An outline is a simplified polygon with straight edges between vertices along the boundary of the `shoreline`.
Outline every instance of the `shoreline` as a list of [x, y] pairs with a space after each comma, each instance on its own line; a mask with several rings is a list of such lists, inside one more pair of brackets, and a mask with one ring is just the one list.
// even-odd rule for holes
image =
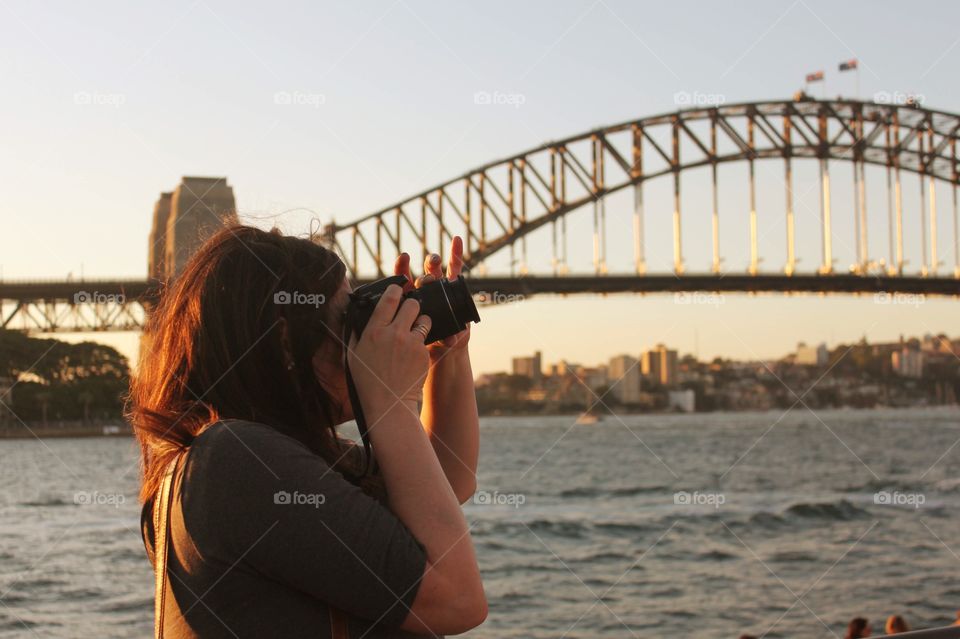
[[0, 427], [0, 440], [37, 439], [79, 438], [87, 438], [102, 437], [106, 438], [125, 437], [133, 437], [131, 425], [124, 423], [110, 422], [108, 423], [75, 423], [39, 425], [20, 425]]
[[[108, 423], [82, 424], [75, 423], [41, 426], [26, 425], [26, 429], [22, 426], [12, 426], [0, 427], [0, 440], [60, 439], [67, 438], [104, 438], [133, 437], [132, 427], [128, 424], [112, 422]], [[620, 416], [677, 416], [751, 414], [777, 412], [777, 408], [765, 411], [760, 410], [695, 412], [663, 411], [648, 412], [634, 411], [611, 414], [597, 414], [600, 422]], [[947, 412], [960, 410], [960, 405], [952, 404], [922, 406], [857, 408], [853, 407], [836, 407], [823, 410], [855, 413], [880, 411], [889, 412], [909, 411], [934, 412]], [[583, 412], [571, 412], [541, 413], [489, 413], [480, 415], [480, 419], [493, 418], [578, 417]], [[587, 422], [584, 426], [594, 425]]]

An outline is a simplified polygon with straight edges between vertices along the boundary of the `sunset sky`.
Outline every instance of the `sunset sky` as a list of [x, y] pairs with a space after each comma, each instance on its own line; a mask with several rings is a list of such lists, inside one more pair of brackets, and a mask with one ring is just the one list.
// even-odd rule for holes
[[[252, 9], [227, 2], [196, 1], [156, 3], [0, 3], [0, 60], [5, 116], [0, 121], [0, 278], [144, 277], [153, 202], [185, 175], [226, 176], [235, 189], [240, 217], [251, 224], [305, 234], [313, 220], [346, 222], [495, 159], [606, 124], [674, 110], [678, 91], [734, 102], [790, 98], [810, 71], [825, 70], [826, 82], [811, 93], [854, 96], [856, 74], [836, 72], [839, 61], [859, 59], [859, 96], [919, 94], [928, 108], [960, 113], [958, 4], [874, 2], [870, 11], [844, 3], [811, 1], [703, 4], [693, 16], [687, 4], [597, 1], [451, 3], [408, 0], [333, 4], [295, 3]], [[780, 357], [799, 341], [837, 343], [937, 332], [958, 333], [960, 307], [955, 300], [924, 299], [902, 304], [879, 304], [874, 298], [723, 295], [708, 304], [677, 304], [671, 295], [585, 297], [539, 298], [480, 311], [484, 321], [474, 331], [475, 372], [507, 369], [512, 356], [541, 350], [547, 363], [561, 358], [591, 365], [622, 352], [635, 354], [659, 342], [705, 357]], [[757, 165], [763, 270], [783, 268], [783, 164], [770, 160]], [[742, 166], [722, 171], [723, 252], [731, 272], [747, 268], [746, 183]], [[801, 270], [814, 270], [819, 259], [816, 167], [809, 163], [796, 168], [797, 220]], [[670, 270], [670, 184], [650, 184], [647, 231], [653, 272]], [[685, 194], [685, 246], [690, 270], [705, 271], [710, 261], [708, 192]], [[834, 162], [837, 269], [844, 271], [853, 259], [850, 165]], [[886, 194], [880, 169], [868, 171], [872, 257], [886, 257]], [[919, 268], [919, 178], [906, 173], [904, 185], [908, 270]], [[590, 268], [589, 210], [571, 214], [571, 268], [586, 273]], [[950, 190], [939, 190], [942, 272], [952, 272], [954, 221]], [[629, 235], [629, 197], [609, 202], [611, 236]], [[547, 273], [551, 255], [532, 237], [531, 270]], [[512, 104], [480, 105], [473, 98], [480, 90], [519, 96]], [[611, 270], [628, 272], [633, 256], [613, 243], [609, 259]], [[96, 335], [133, 356], [136, 335]], [[298, 104], [277, 104], [277, 92], [304, 96]]]

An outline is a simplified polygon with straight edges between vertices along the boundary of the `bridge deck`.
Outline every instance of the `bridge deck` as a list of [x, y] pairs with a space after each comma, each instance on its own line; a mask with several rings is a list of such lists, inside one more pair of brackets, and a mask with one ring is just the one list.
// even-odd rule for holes
[[[863, 276], [851, 274], [797, 274], [790, 276], [774, 273], [753, 275], [739, 274], [652, 274], [644, 275], [610, 274], [606, 275], [572, 274], [561, 276], [519, 276], [495, 275], [470, 277], [470, 286], [474, 292], [500, 295], [650, 293], [677, 292], [741, 292], [870, 294], [877, 293], [896, 293], [939, 296], [960, 296], [960, 280], [952, 277], [888, 276]], [[31, 302], [68, 303], [91, 301], [98, 296], [124, 295], [127, 300], [149, 300], [155, 298], [158, 290], [156, 282], [144, 280], [88, 280], [84, 281], [0, 281], [0, 300], [7, 302]]]

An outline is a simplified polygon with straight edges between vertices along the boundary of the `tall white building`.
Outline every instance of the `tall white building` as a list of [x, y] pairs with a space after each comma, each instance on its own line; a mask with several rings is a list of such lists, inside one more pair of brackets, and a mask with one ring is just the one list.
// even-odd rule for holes
[[619, 355], [609, 359], [608, 372], [608, 381], [612, 388], [611, 392], [621, 404], [635, 404], [640, 403], [642, 371], [637, 359], [629, 355]]

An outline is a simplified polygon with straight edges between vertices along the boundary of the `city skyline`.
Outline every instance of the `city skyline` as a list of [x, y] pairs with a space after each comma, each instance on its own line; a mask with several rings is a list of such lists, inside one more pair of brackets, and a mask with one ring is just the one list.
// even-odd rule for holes
[[[655, 351], [672, 352], [677, 360], [671, 365], [675, 367], [677, 362], [690, 358], [699, 363], [708, 363], [720, 360], [741, 364], [763, 364], [791, 360], [798, 365], [823, 366], [828, 362], [831, 349], [826, 342], [810, 343], [801, 340], [795, 343], [795, 349], [774, 357], [740, 360], [732, 358], [702, 358], [691, 352], [684, 352], [662, 343], [645, 346], [636, 351], [615, 353], [605, 359], [601, 358], [589, 361], [575, 361], [559, 356], [553, 359], [547, 357], [540, 351], [535, 351], [531, 354], [512, 354], [510, 370], [495, 371], [491, 374], [501, 374], [507, 372], [514, 375], [537, 377], [534, 371], [539, 371], [539, 377], [562, 374], [564, 369], [573, 370], [580, 368], [589, 369], [608, 369], [612, 378], [617, 378], [615, 361], [625, 357], [633, 361], [624, 368], [629, 368], [634, 362], [645, 377], [651, 374], [649, 367], [644, 361], [647, 355]], [[935, 344], [945, 338], [949, 343], [960, 340], [943, 331], [935, 333], [903, 334], [893, 341], [873, 341], [862, 338], [868, 346], [890, 346], [896, 344], [910, 345], [913, 341], [919, 344]], [[851, 348], [862, 343], [861, 339], [834, 346]], [[541, 363], [538, 368], [534, 361]]]
[[795, 351], [773, 361], [699, 360], [660, 344], [643, 351], [638, 357], [624, 354], [612, 357], [606, 362], [584, 364], [562, 361], [544, 366], [543, 353], [513, 358], [512, 371], [481, 375], [476, 381], [479, 405], [485, 414], [551, 414], [580, 411], [593, 417], [576, 422], [593, 424], [598, 414], [669, 412], [709, 412], [718, 411], [790, 409], [806, 397], [807, 406], [852, 408], [954, 406], [958, 395], [955, 380], [960, 364], [960, 340], [929, 334], [921, 337], [903, 336], [894, 343], [856, 343], [830, 350], [823, 344], [798, 343]]

